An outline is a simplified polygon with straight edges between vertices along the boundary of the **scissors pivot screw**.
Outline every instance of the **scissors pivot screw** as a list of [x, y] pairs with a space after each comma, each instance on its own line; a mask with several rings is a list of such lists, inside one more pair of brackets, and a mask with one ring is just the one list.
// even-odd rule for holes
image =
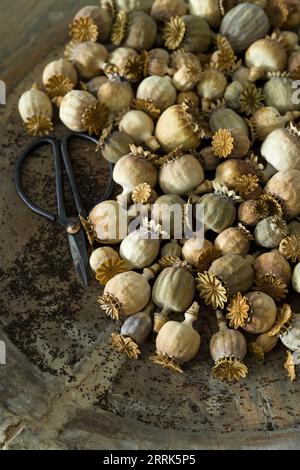
[[81, 229], [81, 224], [78, 222], [73, 222], [69, 224], [66, 229], [69, 234], [74, 234], [78, 233]]

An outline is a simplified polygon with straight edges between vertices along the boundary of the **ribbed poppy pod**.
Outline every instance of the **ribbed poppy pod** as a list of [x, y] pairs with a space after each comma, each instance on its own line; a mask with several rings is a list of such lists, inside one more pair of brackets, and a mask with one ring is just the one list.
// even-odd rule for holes
[[259, 221], [255, 228], [254, 235], [257, 245], [261, 246], [265, 248], [274, 248], [278, 247], [283, 239], [289, 234], [289, 230], [287, 225], [285, 221], [279, 216], [271, 216]]
[[213, 111], [210, 116], [209, 123], [211, 129], [214, 133], [221, 129], [239, 129], [244, 132], [244, 133], [249, 138], [249, 129], [243, 118], [238, 114], [230, 108], [220, 107]]
[[298, 99], [295, 99], [295, 91], [294, 84], [293, 80], [284, 76], [279, 76], [275, 75], [266, 82], [263, 89], [263, 93], [265, 100], [265, 104], [270, 107], [274, 107], [283, 115], [289, 112], [296, 111], [300, 111], [300, 104], [298, 103]]
[[249, 253], [251, 240], [253, 240], [253, 237], [249, 231], [241, 224], [237, 227], [230, 227], [226, 229], [218, 235], [215, 241], [214, 245], [216, 250], [220, 252], [223, 256], [228, 254], [232, 254], [239, 255], [245, 257]]
[[197, 186], [201, 184], [204, 179], [204, 173], [201, 165], [198, 160], [193, 155], [170, 152], [170, 160], [165, 163], [159, 170], [159, 183], [162, 190], [165, 194], [170, 194], [187, 195]]
[[199, 199], [197, 203], [203, 206], [204, 216], [204, 225], [205, 231], [210, 230], [216, 233], [220, 233], [227, 228], [232, 226], [236, 216], [235, 201], [239, 199], [232, 190], [231, 193], [227, 188], [219, 185], [215, 185], [215, 192], [211, 194], [206, 194]]
[[18, 110], [28, 134], [35, 136], [40, 136], [49, 134], [53, 129], [52, 119], [53, 115], [53, 107], [50, 98], [44, 92], [40, 91], [36, 85], [34, 85], [31, 90], [27, 91], [21, 95], [18, 105]]
[[130, 136], [134, 140], [135, 144], [139, 145], [144, 144], [153, 151], [156, 151], [160, 146], [157, 140], [153, 135], [155, 128], [154, 122], [152, 118], [142, 111], [137, 110], [133, 110], [126, 113], [122, 118], [119, 125], [119, 130]]
[[199, 83], [197, 85], [197, 91], [198, 95], [202, 98], [202, 109], [207, 110], [213, 101], [222, 98], [226, 89], [228, 83], [226, 78], [224, 74], [216, 70], [209, 69], [202, 72]]
[[182, 16], [187, 14], [188, 8], [187, 4], [182, 0], [154, 0], [151, 11], [151, 15], [157, 22], [165, 21], [169, 19], [174, 16]]
[[127, 213], [120, 205], [117, 201], [109, 200], [96, 205], [90, 213], [86, 222], [86, 229], [88, 232], [91, 241], [96, 241], [103, 244], [113, 245], [121, 242], [126, 235], [128, 222], [127, 217]]
[[85, 91], [77, 90], [73, 90], [66, 95], [62, 100], [60, 105], [59, 116], [64, 125], [74, 132], [82, 132], [87, 131], [90, 135], [94, 134], [99, 135], [102, 129], [106, 127], [108, 123], [109, 113], [108, 108], [104, 105], [99, 103], [93, 95]]
[[122, 317], [129, 317], [143, 310], [148, 304], [151, 298], [151, 289], [149, 283], [149, 281], [153, 279], [160, 269], [159, 265], [155, 265], [144, 270], [143, 274], [139, 274], [133, 271], [121, 273], [113, 278], [106, 284], [103, 295], [99, 297], [98, 302], [108, 317], [114, 320], [118, 320]]
[[201, 338], [198, 332], [194, 329], [193, 324], [198, 318], [199, 306], [195, 301], [192, 306], [185, 312], [185, 318], [183, 322], [173, 321], [169, 321], [164, 324], [158, 333], [156, 340], [156, 355], [151, 357], [150, 360], [164, 368], [170, 369], [173, 372], [183, 373], [181, 365], [192, 360], [198, 353], [201, 341]]
[[136, 95], [137, 99], [147, 100], [151, 100], [160, 111], [163, 111], [173, 105], [176, 101], [177, 93], [175, 88], [170, 81], [170, 80], [164, 77], [156, 76], [151, 76], [146, 78], [139, 84]]
[[272, 297], [275, 301], [279, 301], [287, 295], [288, 291], [287, 286], [290, 284], [292, 276], [292, 272], [290, 264], [278, 250], [274, 250], [268, 253], [264, 253], [257, 258], [254, 265], [255, 281], [256, 281], [257, 289], [266, 293]]
[[127, 261], [136, 269], [142, 269], [151, 266], [158, 256], [159, 254], [161, 241], [158, 237], [156, 238], [152, 237], [150, 231], [144, 228], [141, 228], [130, 233], [122, 242], [120, 246], [120, 254], [121, 258]]
[[110, 247], [100, 247], [93, 251], [90, 257], [90, 263], [91, 269], [95, 272], [108, 260], [114, 259], [118, 259], [119, 257], [118, 253], [112, 248]]
[[154, 305], [151, 301], [144, 310], [133, 315], [127, 318], [121, 327], [120, 334], [112, 333], [111, 338], [113, 347], [119, 352], [125, 355], [130, 359], [138, 359], [141, 353], [140, 346], [144, 344], [152, 332], [152, 321], [151, 314], [154, 308]]
[[167, 257], [166, 263], [170, 262], [170, 266], [165, 268], [158, 276], [154, 284], [152, 291], [152, 300], [161, 310], [155, 314], [154, 323], [154, 332], [158, 333], [164, 323], [168, 320], [168, 316], [171, 312], [182, 313], [188, 309], [192, 303], [195, 295], [195, 282], [193, 276], [186, 267], [184, 262], [171, 258], [169, 262]]
[[182, 254], [182, 249], [177, 240], [171, 240], [170, 242], [165, 244], [161, 250], [161, 258], [172, 257], [181, 258]]
[[286, 69], [287, 61], [287, 54], [285, 48], [276, 40], [268, 38], [264, 38], [254, 42], [247, 50], [245, 54], [245, 61], [247, 66], [250, 70], [249, 81], [255, 81], [259, 79], [265, 78], [268, 72], [282, 72]]
[[296, 169], [291, 169], [287, 170], [282, 170], [275, 174], [267, 183], [264, 189], [264, 193], [266, 194], [270, 193], [276, 195], [282, 202], [286, 213], [287, 219], [291, 219], [300, 215], [300, 171]]
[[102, 44], [96, 43], [90, 41], [82, 43], [78, 43], [73, 41], [68, 44], [65, 51], [66, 58], [71, 61], [81, 76], [86, 79], [90, 79], [100, 74], [98, 73], [105, 69], [109, 55], [108, 51]]
[[102, 43], [107, 42], [110, 37], [113, 23], [112, 15], [104, 8], [99, 7], [95, 5], [96, 6], [86, 6], [80, 9], [75, 16], [73, 22], [70, 26], [70, 33], [73, 39], [80, 42], [91, 41], [98, 41]]
[[211, 27], [214, 28], [218, 27], [220, 24], [222, 19], [222, 15], [220, 7], [220, 3], [219, 0], [189, 0], [190, 13], [193, 15], [199, 16], [206, 20]]
[[157, 182], [158, 176], [157, 170], [151, 163], [147, 161], [147, 153], [141, 148], [137, 148], [134, 146], [130, 146], [131, 153], [120, 158], [115, 165], [113, 173], [113, 178], [116, 183], [123, 187], [123, 193], [118, 198], [118, 200], [127, 202], [129, 195], [133, 192], [134, 188], [143, 183], [149, 184], [151, 188], [154, 188]]
[[157, 30], [157, 26], [153, 18], [143, 11], [135, 11], [128, 13], [123, 10], [120, 10], [115, 17], [114, 24], [112, 30], [111, 41], [114, 45], [128, 47], [136, 50], [137, 51], [148, 50], [152, 48], [156, 38]]
[[254, 291], [243, 296], [242, 294], [238, 293], [232, 299], [227, 309], [228, 311], [226, 317], [229, 321], [229, 326], [235, 329], [242, 327], [246, 332], [254, 334], [261, 334], [269, 331], [274, 324], [276, 319], [277, 307], [272, 297], [262, 292]]
[[111, 114], [115, 115], [123, 110], [128, 108], [131, 104], [134, 98], [134, 93], [131, 85], [117, 76], [113, 76], [100, 87], [97, 95], [98, 101], [106, 106], [109, 110]]
[[226, 37], [235, 51], [240, 52], [244, 51], [253, 43], [257, 40], [263, 37], [268, 33], [270, 26], [268, 18], [263, 9], [256, 5], [251, 3], [243, 3], [236, 6], [230, 10], [223, 18], [220, 28], [220, 33]]
[[207, 22], [202, 17], [191, 15], [178, 16], [178, 15], [170, 18], [165, 24], [163, 31], [163, 36], [166, 49], [175, 50], [183, 47], [186, 51], [203, 53], [207, 51], [212, 41], [212, 32]]
[[99, 143], [99, 147], [104, 158], [110, 162], [116, 164], [118, 160], [124, 156], [130, 154], [130, 146], [134, 144], [134, 142], [132, 138], [123, 132], [117, 131], [119, 130], [112, 131], [112, 128], [108, 129], [107, 128], [107, 132], [103, 132]]
[[189, 151], [198, 147], [207, 133], [206, 124], [204, 118], [196, 107], [188, 100], [181, 105], [176, 105], [172, 106], [163, 112], [158, 121], [156, 126], [155, 135], [158, 141], [165, 151], [171, 151], [181, 147], [182, 151]]
[[[261, 149], [261, 153], [265, 160], [273, 166], [277, 171], [295, 169], [300, 170], [300, 161], [299, 157], [300, 151], [300, 137], [299, 132], [293, 125], [289, 129], [281, 128], [275, 130], [269, 134], [263, 143]], [[283, 154], [285, 158], [282, 158]]]
[[276, 129], [281, 129], [285, 127], [287, 123], [296, 120], [300, 115], [298, 111], [290, 112], [287, 113], [283, 116], [279, 113], [277, 109], [273, 107], [264, 107], [255, 112], [251, 120], [252, 129], [256, 137], [260, 141], [264, 141], [267, 137], [270, 134]]
[[247, 343], [242, 333], [228, 328], [226, 321], [221, 311], [217, 310], [217, 318], [219, 331], [213, 335], [210, 341], [210, 354], [215, 363], [212, 373], [213, 377], [229, 382], [241, 380], [247, 376], [248, 370], [243, 361], [247, 353]]

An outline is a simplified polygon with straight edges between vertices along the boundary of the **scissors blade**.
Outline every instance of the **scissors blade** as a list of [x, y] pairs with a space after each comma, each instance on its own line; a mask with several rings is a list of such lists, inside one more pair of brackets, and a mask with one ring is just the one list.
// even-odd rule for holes
[[85, 236], [82, 229], [76, 234], [68, 234], [69, 243], [72, 256], [76, 272], [78, 277], [84, 288], [88, 288], [89, 270], [89, 263], [88, 252], [87, 252]]

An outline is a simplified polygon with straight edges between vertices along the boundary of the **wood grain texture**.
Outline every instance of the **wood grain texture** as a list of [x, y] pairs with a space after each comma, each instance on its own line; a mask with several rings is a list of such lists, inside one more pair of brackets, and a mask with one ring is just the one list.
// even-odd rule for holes
[[[285, 350], [280, 344], [262, 363], [248, 357], [249, 378], [241, 383], [230, 385], [212, 379], [210, 373], [212, 362], [209, 355], [209, 338], [217, 330], [213, 314], [202, 306], [200, 318], [196, 325], [203, 338], [198, 356], [186, 367], [183, 375], [174, 375], [147, 361], [155, 347], [155, 338], [142, 348], [142, 358], [138, 361], [129, 361], [115, 352], [110, 345], [110, 333], [120, 326], [108, 321], [95, 303], [101, 289], [93, 279], [88, 290], [84, 292], [77, 283], [65, 235], [59, 227], [40, 218], [26, 209], [16, 195], [13, 179], [15, 161], [20, 151], [30, 140], [24, 133], [17, 109], [18, 96], [40, 77], [45, 64], [62, 53], [60, 47], [47, 58], [46, 49], [41, 50], [36, 45], [36, 52], [29, 56], [32, 70], [24, 77], [24, 68], [14, 68], [9, 52], [20, 54], [6, 41], [6, 63], [18, 86], [9, 93], [7, 107], [0, 107], [0, 189], [0, 338], [7, 343], [7, 366], [0, 366], [0, 447], [16, 449], [300, 449], [300, 406], [299, 377], [295, 383], [290, 383], [283, 368]], [[107, 179], [107, 166], [94, 152], [92, 147], [87, 148], [76, 141], [72, 146], [72, 155], [86, 207], [91, 208], [97, 201]], [[26, 169], [24, 182], [32, 197], [48, 208], [55, 210], [54, 185], [49, 149], [40, 149]], [[26, 1], [33, 6], [48, 5], [48, 12], [58, 12], [62, 4], [60, 36], [51, 38], [58, 46], [65, 33], [64, 28], [70, 20], [69, 8], [80, 2]], [[58, 138], [67, 131], [56, 122], [55, 134]], [[31, 24], [23, 9], [24, 26], [31, 32]], [[24, 8], [22, 3], [10, 0], [8, 7], [13, 5]], [[23, 41], [30, 36], [21, 29]], [[293, 300], [295, 306], [299, 306], [299, 296]], [[68, 209], [73, 208], [68, 196]], [[35, 24], [34, 31], [41, 27]]]

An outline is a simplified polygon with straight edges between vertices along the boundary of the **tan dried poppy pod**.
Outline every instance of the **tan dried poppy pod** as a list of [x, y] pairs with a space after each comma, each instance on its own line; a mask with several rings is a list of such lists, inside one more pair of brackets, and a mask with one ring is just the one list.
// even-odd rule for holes
[[19, 100], [18, 107], [19, 113], [23, 121], [25, 128], [29, 135], [40, 136], [49, 134], [53, 129], [52, 119], [53, 115], [53, 110], [50, 98], [43, 92], [38, 89], [37, 85], [34, 85], [30, 90], [23, 93]]
[[220, 7], [220, 3], [219, 0], [189, 0], [189, 4], [190, 12], [193, 15], [199, 16], [206, 20], [211, 27], [214, 28], [218, 27], [220, 24], [222, 19], [222, 15]]
[[265, 36], [268, 32], [270, 27], [270, 23], [267, 16], [263, 10], [263, 9], [256, 5], [251, 3], [243, 3], [236, 6], [230, 10], [223, 18], [220, 28], [220, 33], [226, 37], [235, 51], [240, 52], [244, 51], [253, 43], [257, 40]]
[[257, 225], [259, 221], [269, 216], [269, 212], [267, 204], [260, 200], [247, 200], [240, 205], [238, 211], [238, 218], [241, 223], [247, 226], [253, 226]]
[[226, 321], [221, 311], [219, 309], [216, 314], [218, 323], [219, 331], [213, 335], [210, 341], [210, 354], [215, 363], [212, 373], [213, 377], [230, 382], [240, 380], [247, 376], [248, 370], [243, 361], [247, 353], [247, 343], [242, 333], [228, 328]]
[[118, 198], [120, 201], [125, 199], [127, 201], [129, 196], [137, 185], [144, 183], [148, 183], [153, 189], [157, 183], [158, 175], [157, 170], [151, 163], [147, 161], [147, 157], [148, 153], [141, 148], [138, 148], [134, 146], [130, 146], [130, 153], [122, 157], [117, 162], [114, 168], [113, 177], [114, 181], [123, 188], [123, 193]]
[[183, 154], [175, 151], [168, 154], [169, 158], [159, 171], [159, 184], [162, 190], [166, 194], [170, 194], [187, 195], [197, 186], [201, 184], [204, 179], [204, 173], [201, 165], [197, 159], [191, 154]]
[[59, 105], [63, 97], [75, 87], [77, 83], [78, 79], [76, 70], [72, 64], [68, 61], [64, 59], [60, 59], [55, 61], [50, 62], [45, 68], [43, 72], [43, 84], [47, 91], [48, 95], [52, 100], [55, 104]]
[[264, 189], [264, 194], [270, 193], [275, 195], [282, 201], [286, 213], [287, 219], [291, 219], [300, 215], [300, 186], [299, 181], [300, 175], [300, 171], [295, 169], [288, 170], [284, 170], [277, 173], [269, 180]]
[[208, 135], [207, 123], [205, 121], [198, 108], [193, 105], [188, 99], [181, 105], [176, 105], [172, 106], [163, 112], [158, 121], [156, 126], [155, 135], [158, 141], [165, 151], [169, 152], [177, 148], [181, 147], [183, 151], [189, 151], [196, 148], [200, 145], [202, 138]]
[[201, 341], [201, 338], [199, 334], [193, 327], [193, 323], [198, 319], [199, 306], [195, 301], [192, 306], [185, 312], [185, 319], [183, 322], [173, 321], [169, 321], [164, 324], [158, 333], [156, 340], [156, 355], [150, 357], [150, 360], [155, 363], [174, 372], [183, 373], [181, 365], [192, 360], [198, 353]]
[[133, 60], [138, 58], [139, 57], [139, 53], [133, 49], [128, 47], [118, 47], [112, 51], [111, 52], [109, 58], [109, 63], [116, 66], [118, 70], [122, 70], [125, 67], [129, 60], [133, 59]]
[[125, 11], [119, 11], [115, 18], [111, 36], [112, 45], [129, 47], [138, 51], [147, 50], [151, 49], [155, 41], [157, 32], [157, 25], [151, 16], [141, 11], [135, 11], [127, 14]]
[[287, 295], [288, 291], [287, 286], [290, 284], [292, 276], [291, 268], [289, 263], [281, 253], [277, 250], [270, 251], [272, 252], [261, 254], [255, 261], [254, 269], [257, 289], [264, 292], [272, 297], [275, 301], [279, 301]]
[[119, 243], [124, 239], [127, 234], [127, 214], [117, 201], [109, 200], [96, 205], [90, 213], [87, 221], [90, 225], [91, 231], [93, 231], [93, 239], [100, 243], [112, 245]]
[[131, 104], [134, 98], [134, 93], [132, 87], [130, 83], [121, 79], [117, 74], [111, 76], [109, 80], [104, 83], [99, 89], [97, 96], [99, 102], [105, 105], [109, 110], [111, 114], [115, 115], [123, 110], [128, 108]]
[[247, 137], [249, 137], [249, 130], [247, 125], [242, 117], [230, 108], [221, 107], [216, 109], [212, 112], [210, 116], [209, 123], [211, 129], [214, 133], [221, 129], [238, 129], [242, 130]]
[[106, 67], [109, 54], [106, 48], [100, 44], [89, 41], [82, 43], [72, 42], [68, 44], [66, 48], [65, 53], [66, 58], [70, 60], [73, 64], [81, 76], [86, 79], [90, 79], [98, 75], [100, 71]]
[[199, 154], [199, 160], [204, 170], [209, 171], [215, 171], [219, 165], [221, 163], [220, 162], [219, 158], [215, 156], [214, 151], [212, 146], [207, 146], [202, 149]]
[[199, 199], [197, 203], [203, 206], [204, 216], [204, 225], [205, 231], [210, 230], [216, 233], [220, 233], [227, 228], [232, 226], [236, 216], [235, 200], [239, 200], [233, 191], [229, 191], [228, 188], [224, 187], [215, 183], [215, 192], [210, 194], [206, 194]]
[[161, 250], [161, 258], [172, 257], [181, 258], [182, 254], [182, 249], [181, 247], [176, 240], [171, 240], [170, 242], [165, 244]]
[[99, 104], [96, 98], [91, 94], [85, 91], [73, 90], [64, 97], [61, 102], [59, 114], [61, 120], [66, 127], [75, 132], [82, 132], [87, 131], [90, 135], [94, 134], [99, 135], [101, 130], [107, 126], [109, 114], [108, 109], [103, 105]]
[[104, 76], [98, 76], [93, 78], [86, 83], [87, 91], [97, 97], [98, 92], [100, 87], [105, 83], [108, 81], [108, 77]]
[[[153, 207], [152, 213], [152, 217], [156, 220], [156, 222], [162, 226], [163, 230], [167, 232], [172, 238], [176, 229], [180, 230], [183, 225], [184, 219], [184, 208], [186, 204], [185, 200], [178, 195], [174, 194], [167, 194], [157, 198]], [[180, 214], [180, 218], [178, 221], [178, 214]], [[179, 223], [180, 227], [177, 226]]]
[[209, 69], [202, 72], [200, 81], [197, 86], [197, 91], [198, 95], [202, 98], [202, 109], [208, 110], [212, 102], [223, 97], [225, 91], [228, 84], [227, 80], [224, 74], [217, 70]]
[[75, 16], [73, 21], [70, 26], [70, 34], [73, 40], [80, 42], [92, 41], [96, 42], [97, 40], [102, 43], [107, 42], [111, 34], [113, 19], [111, 15], [106, 9], [96, 6], [85, 6], [79, 10]]
[[119, 257], [118, 253], [112, 248], [110, 247], [101, 247], [93, 251], [90, 257], [90, 265], [92, 270], [96, 273], [99, 268], [108, 260], [113, 259], [118, 259]]
[[257, 139], [263, 142], [267, 137], [267, 136], [277, 129], [284, 128], [288, 122], [296, 120], [299, 116], [299, 112], [297, 111], [287, 113], [283, 116], [279, 113], [277, 109], [273, 107], [263, 107], [256, 112], [253, 116], [251, 120], [251, 125], [253, 126], [253, 130]]
[[190, 100], [195, 107], [199, 107], [200, 101], [200, 100], [198, 96], [195, 92], [191, 91], [186, 91], [188, 92], [182, 92], [178, 93], [176, 101], [177, 104], [182, 105], [187, 99]]
[[[300, 170], [300, 163], [299, 159], [300, 147], [300, 134], [297, 128], [295, 128], [292, 123], [288, 129], [282, 128], [276, 129], [267, 136], [261, 147], [261, 154], [265, 159], [269, 163], [278, 171], [283, 170], [288, 170], [293, 169]], [[282, 158], [283, 154], [285, 158]]]
[[155, 282], [152, 291], [152, 301], [162, 310], [155, 314], [154, 321], [154, 332], [158, 333], [161, 328], [168, 318], [169, 313], [173, 312], [178, 313], [182, 313], [186, 311], [192, 303], [195, 295], [195, 283], [193, 275], [189, 272], [185, 266], [185, 262], [180, 261], [179, 259], [167, 258], [165, 263], [170, 266], [162, 270]]
[[262, 220], [256, 225], [254, 233], [256, 244], [265, 248], [274, 248], [278, 247], [280, 243], [289, 233], [288, 227], [285, 221], [279, 216], [272, 216], [266, 218]]
[[268, 71], [269, 72], [282, 72], [286, 69], [287, 63], [287, 54], [284, 47], [277, 40], [269, 38], [265, 38], [256, 41], [250, 45], [245, 54], [245, 61], [247, 66], [250, 70], [249, 80], [254, 81], [265, 78]]
[[212, 146], [216, 156], [220, 158], [241, 158], [247, 155], [249, 151], [251, 143], [249, 139], [242, 130], [237, 128], [238, 129], [219, 129], [213, 136], [212, 142]]
[[156, 48], [146, 52], [145, 56], [144, 67], [144, 76], [152, 75], [161, 76], [169, 75], [173, 76], [174, 70], [169, 67], [170, 63], [170, 54], [164, 49], [160, 48]]
[[218, 235], [214, 242], [215, 249], [219, 251], [223, 256], [227, 254], [232, 254], [239, 255], [245, 257], [248, 253], [250, 249], [250, 243], [253, 237], [249, 231], [241, 224], [239, 224], [238, 227], [231, 227], [225, 230]]
[[206, 52], [211, 44], [212, 38], [212, 32], [207, 22], [202, 18], [191, 15], [185, 15], [183, 16], [172, 16], [165, 24], [163, 31], [163, 36], [166, 48], [172, 50], [183, 48], [187, 51], [194, 52]]
[[193, 63], [189, 63], [185, 65], [176, 70], [173, 76], [173, 85], [175, 86], [176, 90], [180, 91], [185, 92], [193, 90], [196, 85], [201, 79], [202, 71], [200, 63], [194, 65]]
[[122, 10], [126, 12], [139, 11], [150, 12], [153, 2], [153, 0], [115, 0], [115, 4], [117, 11]]
[[144, 112], [137, 110], [133, 110], [126, 113], [122, 118], [119, 125], [119, 130], [130, 136], [134, 140], [135, 144], [139, 145], [144, 144], [153, 151], [156, 151], [160, 146], [153, 134], [155, 129], [154, 120]]
[[272, 337], [269, 336], [268, 333], [262, 333], [256, 337], [254, 341], [251, 341], [248, 345], [248, 350], [250, 354], [258, 358], [263, 360], [266, 354], [270, 352], [274, 349], [278, 342], [278, 338], [276, 336]]
[[177, 94], [175, 88], [172, 84], [167, 78], [156, 76], [151, 76], [146, 78], [139, 84], [136, 95], [137, 99], [146, 100], [151, 100], [159, 109], [159, 110], [163, 111], [173, 105], [176, 101]]
[[288, 15], [286, 20], [283, 24], [282, 27], [285, 29], [291, 29], [291, 30], [299, 26], [300, 22], [300, 4], [299, 0], [284, 0], [285, 5], [288, 9]]
[[[205, 239], [197, 238], [191, 238], [185, 242], [182, 248], [182, 255], [184, 260], [189, 264], [193, 266], [199, 268], [199, 269], [199, 271], [205, 270], [209, 269], [212, 262], [217, 258], [217, 254], [213, 248], [213, 244], [209, 241]], [[205, 269], [202, 269], [203, 266], [199, 267], [199, 261], [202, 265], [203, 261], [206, 264]], [[209, 258], [211, 255], [211, 263]]]
[[229, 297], [233, 295], [238, 292], [242, 293], [246, 292], [250, 289], [253, 284], [254, 280], [254, 274], [253, 269], [250, 263], [241, 256], [237, 255], [229, 254], [219, 258], [213, 262], [209, 270], [209, 273], [214, 275], [221, 280], [226, 286]]
[[130, 153], [130, 146], [134, 144], [134, 142], [132, 138], [123, 132], [117, 130], [113, 131], [113, 126], [110, 126], [103, 131], [103, 132], [99, 142], [99, 148], [104, 158], [115, 165], [119, 159], [126, 155]]
[[140, 346], [144, 344], [152, 332], [152, 323], [151, 314], [154, 308], [154, 305], [152, 302], [141, 312], [135, 314], [126, 319], [121, 328], [120, 334], [112, 333], [111, 340], [113, 347], [121, 353], [126, 355], [129, 359], [138, 359], [141, 353], [140, 350]]
[[249, 333], [258, 334], [264, 333], [270, 330], [270, 328], [275, 324], [277, 310], [276, 305], [272, 297], [262, 292], [256, 291], [255, 292], [251, 292], [243, 296], [240, 292], [236, 294], [231, 301], [227, 309], [228, 311], [226, 317], [229, 321], [229, 326], [235, 329], [241, 327]]
[[224, 98], [230, 108], [236, 111], [240, 111], [240, 106], [241, 108], [240, 101], [241, 95], [243, 91], [244, 87], [243, 86], [239, 81], [236, 80], [234, 81], [228, 85], [224, 93]]
[[114, 320], [119, 320], [121, 316], [128, 317], [143, 310], [149, 302], [151, 297], [151, 289], [147, 277], [144, 276], [133, 271], [118, 274], [106, 284], [103, 295], [99, 297], [98, 302], [106, 315]]
[[150, 232], [143, 228], [141, 228], [130, 233], [122, 242], [120, 246], [120, 254], [121, 258], [127, 261], [133, 265], [134, 269], [142, 269], [151, 266], [158, 256], [160, 249], [160, 240], [158, 237], [154, 239]]
[[285, 114], [292, 111], [300, 111], [300, 105], [297, 99], [294, 98], [295, 93], [295, 89], [293, 85], [293, 80], [284, 76], [274, 76], [268, 80], [264, 86], [263, 91], [264, 96], [266, 105], [271, 107], [275, 107], [281, 114]]
[[173, 16], [182, 16], [187, 14], [188, 10], [186, 3], [182, 0], [154, 0], [151, 11], [151, 15], [155, 20], [159, 22], [169, 20]]

